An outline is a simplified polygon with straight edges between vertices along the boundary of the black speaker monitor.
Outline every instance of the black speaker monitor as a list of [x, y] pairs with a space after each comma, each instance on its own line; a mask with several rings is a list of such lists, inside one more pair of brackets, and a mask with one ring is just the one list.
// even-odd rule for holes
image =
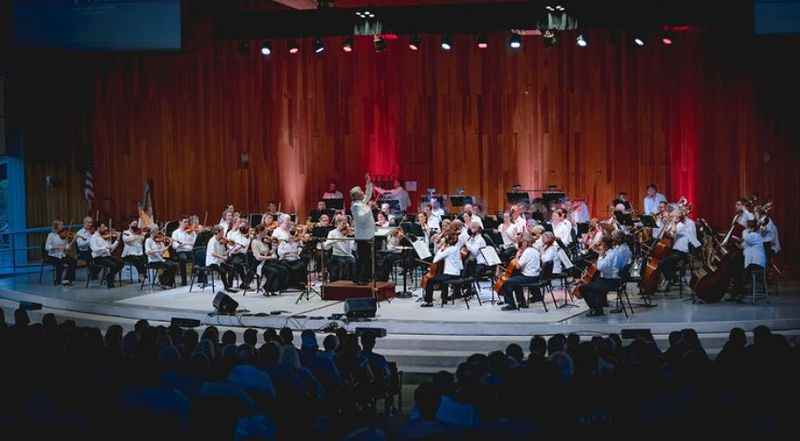
[[213, 300], [213, 306], [216, 311], [221, 314], [234, 314], [236, 311], [239, 305], [235, 300], [220, 290], [215, 296]]
[[362, 297], [358, 298], [352, 298], [345, 300], [344, 309], [345, 314], [349, 319], [360, 318], [371, 318], [376, 316], [377, 306], [376, 299], [373, 297]]

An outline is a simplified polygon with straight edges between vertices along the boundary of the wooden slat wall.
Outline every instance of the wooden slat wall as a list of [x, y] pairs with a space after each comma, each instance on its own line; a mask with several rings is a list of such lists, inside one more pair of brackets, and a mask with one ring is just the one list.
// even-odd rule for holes
[[[626, 34], [596, 31], [588, 33], [589, 48], [577, 48], [572, 34], [564, 34], [557, 48], [545, 48], [539, 38], [526, 37], [521, 51], [508, 50], [504, 34], [490, 35], [490, 50], [477, 50], [472, 36], [456, 36], [452, 53], [438, 49], [439, 36], [424, 36], [421, 52], [408, 51], [404, 40], [389, 42], [388, 50], [376, 54], [369, 40], [358, 39], [353, 54], [342, 53], [339, 38], [326, 38], [328, 49], [322, 57], [312, 53], [310, 40], [304, 40], [300, 55], [288, 55], [285, 41], [274, 41], [272, 58], [261, 58], [254, 40], [249, 56], [239, 55], [237, 42], [191, 43], [190, 49], [178, 54], [123, 54], [93, 58], [87, 136], [94, 153], [98, 198], [102, 207], [117, 217], [134, 212], [145, 179], [153, 179], [157, 214], [162, 218], [209, 210], [213, 220], [228, 202], [249, 211], [263, 208], [269, 200], [281, 200], [285, 208], [305, 212], [321, 193], [330, 177], [338, 180], [343, 191], [362, 183], [364, 171], [418, 182], [415, 201], [428, 186], [447, 193], [459, 187], [485, 198], [490, 212], [503, 208], [505, 191], [516, 182], [529, 189], [555, 184], [574, 196], [587, 198], [594, 214], [603, 216], [616, 191], [627, 191], [639, 208], [646, 184], [654, 181], [671, 199], [685, 194], [694, 204], [696, 213], [719, 225], [727, 224], [735, 198], [754, 191], [776, 198], [776, 215], [787, 245], [796, 252], [800, 228], [789, 215], [800, 206], [796, 128], [786, 122], [793, 106], [787, 98], [797, 94], [791, 68], [777, 77], [771, 75], [778, 56], [799, 49], [797, 41], [785, 41], [767, 51], [754, 41], [731, 49], [715, 36], [698, 32], [681, 33], [671, 48], [653, 44], [641, 49], [632, 47]], [[250, 159], [246, 165], [239, 164], [242, 153]]]

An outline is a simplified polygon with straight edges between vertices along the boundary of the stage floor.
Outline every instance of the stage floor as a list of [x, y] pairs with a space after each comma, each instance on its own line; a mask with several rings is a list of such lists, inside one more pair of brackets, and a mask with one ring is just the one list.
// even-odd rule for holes
[[[482, 336], [522, 336], [563, 332], [618, 332], [622, 328], [651, 328], [655, 332], [667, 332], [684, 327], [693, 327], [706, 332], [725, 332], [734, 326], [752, 327], [760, 323], [767, 323], [778, 329], [800, 329], [800, 299], [798, 285], [783, 285], [781, 295], [771, 296], [768, 303], [750, 304], [721, 303], [708, 305], [693, 304], [685, 294], [681, 299], [676, 293], [656, 296], [653, 308], [638, 306], [630, 317], [620, 314], [609, 314], [603, 317], [585, 317], [585, 302], [578, 300], [575, 307], [555, 308], [548, 294], [547, 298], [548, 312], [539, 302], [519, 311], [501, 311], [501, 305], [493, 304], [489, 284], [482, 285], [482, 306], [473, 298], [469, 310], [461, 299], [444, 307], [420, 308], [421, 289], [416, 288], [414, 298], [397, 298], [380, 303], [376, 318], [366, 323], [340, 323], [344, 326], [364, 326], [383, 327], [393, 334]], [[235, 316], [218, 316], [213, 314], [212, 299], [214, 294], [209, 286], [202, 291], [196, 288], [190, 293], [187, 286], [169, 290], [153, 289], [140, 290], [138, 284], [127, 284], [110, 290], [97, 286], [86, 288], [79, 282], [67, 288], [38, 283], [38, 275], [25, 275], [0, 280], [0, 297], [16, 301], [33, 301], [54, 309], [127, 318], [168, 321], [173, 317], [198, 318], [202, 323], [230, 326], [278, 327], [287, 325], [295, 329], [318, 329], [335, 320], [330, 316], [343, 313], [343, 302], [322, 300], [316, 295], [298, 300], [299, 292], [289, 292], [276, 297], [266, 297], [252, 293], [244, 296], [240, 293], [231, 295], [239, 304], [240, 313]], [[563, 303], [564, 293], [556, 288], [557, 303]], [[631, 297], [634, 304], [642, 301], [634, 293]], [[635, 293], [637, 288], [631, 286], [628, 291]], [[614, 303], [613, 294], [608, 302]]]

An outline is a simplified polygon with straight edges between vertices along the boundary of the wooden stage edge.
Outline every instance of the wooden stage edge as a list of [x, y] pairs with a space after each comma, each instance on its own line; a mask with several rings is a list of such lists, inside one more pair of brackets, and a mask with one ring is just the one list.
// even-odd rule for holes
[[[322, 295], [323, 300], [335, 300], [339, 301], [354, 298], [372, 297], [371, 289], [373, 284], [365, 285], [358, 285], [350, 281], [343, 281], [331, 282], [324, 287]], [[392, 299], [395, 294], [395, 285], [390, 282], [377, 282], [375, 285], [378, 292], [377, 295], [378, 300], [381, 301], [387, 298]]]

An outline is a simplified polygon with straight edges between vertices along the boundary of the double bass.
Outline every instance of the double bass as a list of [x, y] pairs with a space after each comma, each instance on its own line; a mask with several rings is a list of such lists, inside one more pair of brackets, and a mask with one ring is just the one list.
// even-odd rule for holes
[[[639, 286], [640, 294], [644, 296], [651, 296], [657, 291], [660, 278], [660, 273], [658, 269], [664, 259], [670, 254], [674, 244], [674, 235], [678, 222], [673, 219], [670, 223], [664, 226], [661, 231], [661, 235], [658, 241], [651, 250], [646, 264], [643, 269]], [[688, 214], [690, 207], [685, 197], [681, 197], [678, 203], [678, 210], [683, 210]]]
[[[700, 269], [692, 269], [692, 277], [690, 281], [690, 286], [694, 292], [696, 297], [705, 303], [714, 303], [720, 301], [728, 288], [735, 273], [741, 251], [737, 246], [731, 246], [719, 240], [714, 232], [702, 218], [699, 222], [702, 229], [707, 232], [706, 237], [711, 238], [710, 251], [708, 256]], [[725, 238], [729, 239], [735, 229], [733, 225]], [[738, 225], [738, 215], [734, 220], [734, 224]]]

